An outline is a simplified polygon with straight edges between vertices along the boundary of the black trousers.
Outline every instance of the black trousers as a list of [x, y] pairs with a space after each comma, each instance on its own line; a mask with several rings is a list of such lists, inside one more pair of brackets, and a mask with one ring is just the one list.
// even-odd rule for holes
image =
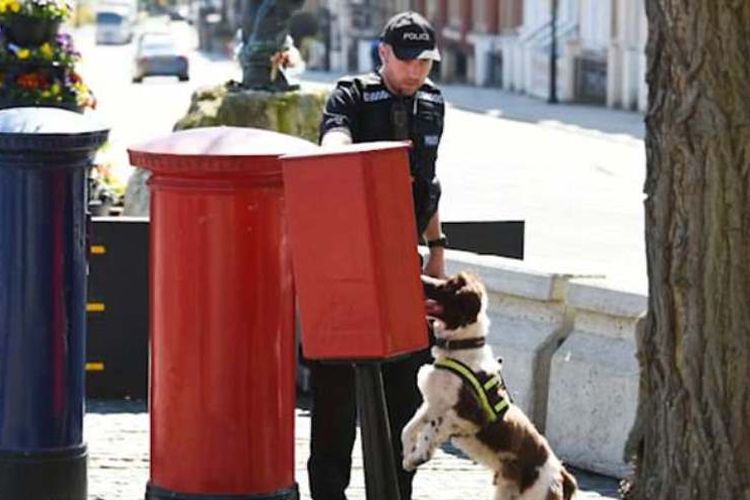
[[[350, 483], [351, 455], [355, 439], [356, 421], [356, 404], [355, 375], [353, 366], [346, 364], [328, 364], [313, 361], [310, 365], [313, 402], [310, 457], [308, 461], [308, 475], [312, 500], [346, 500], [345, 490]], [[381, 364], [392, 439], [392, 445], [402, 500], [411, 500], [413, 472], [405, 472], [401, 466], [402, 458], [401, 431], [423, 401], [416, 384], [416, 374], [421, 365], [433, 362], [428, 348], [411, 354], [401, 359]]]

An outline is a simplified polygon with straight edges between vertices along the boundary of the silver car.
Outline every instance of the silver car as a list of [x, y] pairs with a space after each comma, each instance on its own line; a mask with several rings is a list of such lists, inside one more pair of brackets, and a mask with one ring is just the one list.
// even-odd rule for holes
[[138, 39], [135, 56], [133, 77], [132, 82], [137, 83], [142, 82], [144, 77], [151, 76], [176, 76], [181, 81], [187, 81], [189, 77], [189, 66], [188, 59], [177, 46], [173, 36], [168, 33], [144, 33]]

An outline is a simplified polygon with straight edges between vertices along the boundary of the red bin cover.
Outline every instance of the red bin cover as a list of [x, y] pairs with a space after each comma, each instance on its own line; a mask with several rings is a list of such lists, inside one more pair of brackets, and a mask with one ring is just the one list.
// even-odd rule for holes
[[301, 319], [303, 352], [309, 359], [343, 359], [386, 358], [428, 347], [426, 330], [408, 161], [407, 143], [386, 142], [353, 145], [339, 150], [322, 150], [316, 154], [289, 155], [282, 157], [288, 230]]

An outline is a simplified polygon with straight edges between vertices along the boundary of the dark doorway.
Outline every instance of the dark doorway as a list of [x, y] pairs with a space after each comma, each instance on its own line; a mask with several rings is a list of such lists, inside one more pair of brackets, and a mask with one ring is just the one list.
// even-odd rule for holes
[[502, 87], [503, 83], [503, 60], [502, 53], [496, 52], [491, 52], [487, 54], [488, 62], [487, 60], [488, 68], [487, 77], [485, 85], [492, 87]]

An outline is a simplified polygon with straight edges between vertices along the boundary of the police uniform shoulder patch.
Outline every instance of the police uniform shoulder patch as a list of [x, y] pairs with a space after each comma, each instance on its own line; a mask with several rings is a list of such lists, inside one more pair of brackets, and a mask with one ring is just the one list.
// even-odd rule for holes
[[444, 102], [443, 98], [441, 94], [437, 92], [430, 92], [423, 90], [419, 90], [416, 95], [417, 99], [419, 99], [437, 104], [443, 104]]
[[391, 94], [387, 89], [384, 84], [381, 77], [376, 73], [371, 73], [360, 76], [359, 80], [362, 84], [362, 98], [364, 102], [375, 102], [387, 100], [391, 98]]
[[378, 90], [365, 90], [363, 93], [363, 100], [366, 102], [374, 102], [386, 100], [391, 98], [390, 94], [387, 90], [382, 89]]

